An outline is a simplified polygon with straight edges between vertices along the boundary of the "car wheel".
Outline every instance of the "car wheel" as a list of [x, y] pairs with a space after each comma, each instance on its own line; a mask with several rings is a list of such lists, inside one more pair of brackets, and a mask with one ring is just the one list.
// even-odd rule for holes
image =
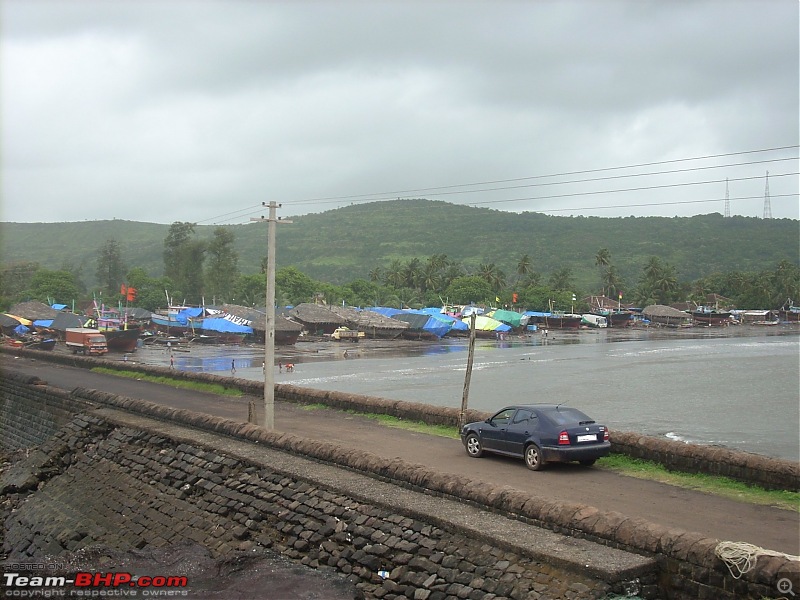
[[480, 440], [476, 434], [472, 433], [467, 436], [466, 441], [466, 449], [469, 456], [475, 458], [480, 458], [483, 454], [482, 446]]
[[544, 461], [543, 462], [539, 447], [534, 444], [531, 444], [526, 447], [524, 455], [526, 466], [531, 470], [538, 471], [543, 467]]
[[582, 465], [586, 467], [590, 467], [594, 465], [596, 461], [596, 459], [591, 459], [589, 460], [582, 460], [578, 462]]

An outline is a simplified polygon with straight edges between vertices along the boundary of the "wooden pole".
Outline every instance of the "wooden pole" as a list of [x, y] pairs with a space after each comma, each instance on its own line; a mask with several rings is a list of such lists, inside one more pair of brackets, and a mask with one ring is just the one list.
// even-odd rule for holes
[[459, 415], [459, 420], [458, 427], [459, 433], [465, 424], [465, 417], [468, 405], [469, 390], [474, 356], [474, 350], [476, 335], [476, 314], [474, 311], [470, 318], [470, 335], [469, 342], [468, 359], [461, 405], [461, 409]]

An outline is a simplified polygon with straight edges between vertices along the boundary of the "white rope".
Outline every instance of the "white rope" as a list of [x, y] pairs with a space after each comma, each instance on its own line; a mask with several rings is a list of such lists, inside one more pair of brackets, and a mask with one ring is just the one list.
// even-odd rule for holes
[[752, 544], [741, 542], [722, 541], [715, 547], [715, 555], [725, 563], [733, 577], [737, 579], [754, 568], [760, 556], [779, 556], [795, 561], [800, 561], [800, 557], [761, 548]]

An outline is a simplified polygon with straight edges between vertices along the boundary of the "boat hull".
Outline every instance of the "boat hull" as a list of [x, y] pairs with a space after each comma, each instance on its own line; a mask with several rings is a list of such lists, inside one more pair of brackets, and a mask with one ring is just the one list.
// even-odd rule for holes
[[542, 327], [548, 329], [579, 329], [582, 324], [582, 319], [581, 315], [563, 315], [559, 316], [548, 316], [543, 318]]
[[100, 330], [106, 338], [109, 351], [128, 353], [135, 352], [138, 346], [139, 337], [141, 333], [141, 329], [136, 328], [124, 330]]

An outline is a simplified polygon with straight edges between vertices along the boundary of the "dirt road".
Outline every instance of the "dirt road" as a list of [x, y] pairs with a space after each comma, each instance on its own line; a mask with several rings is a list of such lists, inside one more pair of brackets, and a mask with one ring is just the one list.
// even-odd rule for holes
[[[694, 531], [722, 540], [746, 542], [765, 548], [796, 555], [800, 555], [800, 513], [771, 507], [758, 506], [644, 480], [623, 476], [598, 468], [585, 469], [577, 465], [552, 465], [543, 471], [534, 473], [526, 469], [521, 461], [496, 457], [473, 459], [466, 455], [460, 441], [385, 427], [370, 419], [330, 410], [311, 410], [278, 401], [275, 405], [275, 425], [277, 430], [312, 439], [316, 439], [363, 450], [388, 458], [398, 457], [406, 461], [496, 484], [507, 485], [538, 496], [588, 504], [598, 508], [644, 518], [664, 526]], [[52, 386], [68, 390], [80, 387], [101, 390], [177, 408], [187, 409], [246, 422], [248, 400], [187, 391], [151, 383], [106, 375], [38, 360], [19, 358], [3, 354], [0, 358], [0, 370], [11, 370], [38, 377]], [[257, 410], [262, 410], [261, 402], [256, 401]]]

